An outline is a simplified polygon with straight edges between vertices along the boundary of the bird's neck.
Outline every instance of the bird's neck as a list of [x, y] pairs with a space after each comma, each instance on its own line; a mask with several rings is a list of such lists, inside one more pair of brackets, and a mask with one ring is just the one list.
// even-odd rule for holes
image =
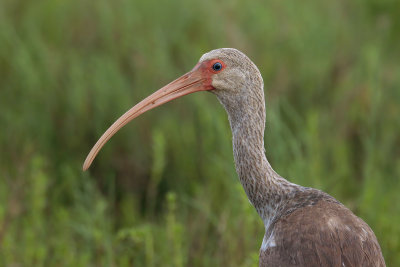
[[266, 227], [274, 216], [279, 207], [299, 186], [289, 182], [277, 174], [272, 168], [265, 155], [264, 140], [265, 118], [265, 112], [264, 101], [255, 103], [252, 99], [248, 104], [244, 99], [241, 105], [235, 105], [234, 109], [230, 110], [230, 108], [225, 106], [228, 114], [233, 136], [233, 150], [236, 169], [241, 183], [250, 201], [256, 209], [258, 213], [263, 220]]

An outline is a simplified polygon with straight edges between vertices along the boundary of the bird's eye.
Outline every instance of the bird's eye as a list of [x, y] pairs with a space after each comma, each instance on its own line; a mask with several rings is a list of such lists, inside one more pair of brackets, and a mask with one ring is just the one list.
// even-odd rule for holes
[[222, 68], [222, 64], [220, 62], [216, 62], [212, 67], [214, 71], [220, 71]]

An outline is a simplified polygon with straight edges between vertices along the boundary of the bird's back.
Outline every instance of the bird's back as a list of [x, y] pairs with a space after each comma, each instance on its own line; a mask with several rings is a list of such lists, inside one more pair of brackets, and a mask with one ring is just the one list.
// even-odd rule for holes
[[318, 190], [312, 189], [302, 194], [313, 197], [306, 197], [305, 201], [295, 202], [300, 204], [290, 204], [281, 211], [281, 216], [273, 221], [266, 233], [260, 252], [260, 266], [267, 266], [271, 267], [278, 266], [308, 266], [372, 266], [377, 267], [385, 265], [381, 250], [375, 235], [371, 229], [364, 221], [353, 214], [350, 210], [330, 196]]

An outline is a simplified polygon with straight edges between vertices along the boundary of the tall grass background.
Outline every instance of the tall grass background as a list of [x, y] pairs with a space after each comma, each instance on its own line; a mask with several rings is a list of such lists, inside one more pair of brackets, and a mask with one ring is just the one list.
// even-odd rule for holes
[[221, 47], [234, 47], [243, 51], [258, 65], [264, 78], [267, 105], [266, 154], [276, 171], [294, 183], [321, 189], [334, 196], [367, 222], [376, 233], [388, 266], [400, 266], [400, 2], [396, 0], [283, 1], [279, 0], [253, 1], [223, 0], [219, 1], [49, 0], [0, 0], [0, 266], [257, 266], [259, 249], [264, 231], [262, 223], [248, 201], [236, 175], [233, 162], [230, 129], [225, 112], [211, 93], [200, 93], [187, 96], [143, 115], [118, 133], [103, 149], [88, 172], [82, 172], [81, 166], [92, 145], [115, 119], [144, 97], [193, 67], [204, 52]]

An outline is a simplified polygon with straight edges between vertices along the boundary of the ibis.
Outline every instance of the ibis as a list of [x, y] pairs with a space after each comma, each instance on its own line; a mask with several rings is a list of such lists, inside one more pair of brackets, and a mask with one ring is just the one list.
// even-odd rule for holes
[[259, 254], [259, 266], [370, 266], [376, 267], [385, 265], [380, 246], [374, 233], [368, 225], [332, 196], [317, 189], [302, 186], [289, 182], [273, 170], [265, 155], [264, 140], [265, 120], [266, 116], [263, 79], [256, 65], [243, 53], [233, 48], [220, 48], [204, 54], [192, 70], [158, 90], [134, 106], [113, 123], [92, 148], [83, 165], [83, 170], [87, 170], [103, 145], [120, 129], [130, 121], [145, 112], [176, 98], [199, 91], [208, 91], [214, 94], [226, 110], [232, 132], [233, 152], [237, 174], [250, 202], [254, 207], [262, 220], [265, 228], [265, 232]]

